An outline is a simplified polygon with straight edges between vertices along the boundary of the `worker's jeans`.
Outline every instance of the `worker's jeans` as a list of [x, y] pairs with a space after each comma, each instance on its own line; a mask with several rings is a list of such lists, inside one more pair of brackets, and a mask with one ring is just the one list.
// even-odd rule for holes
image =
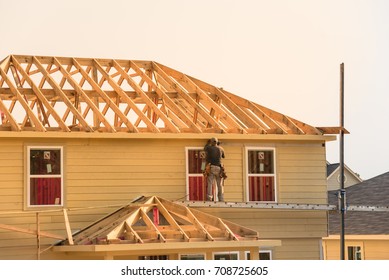
[[208, 174], [207, 183], [207, 200], [212, 202], [213, 198], [213, 182], [216, 181], [217, 188], [218, 194], [218, 201], [224, 201], [224, 191], [222, 183], [222, 179], [220, 175], [221, 171], [221, 167], [213, 165], [211, 165], [210, 173]]

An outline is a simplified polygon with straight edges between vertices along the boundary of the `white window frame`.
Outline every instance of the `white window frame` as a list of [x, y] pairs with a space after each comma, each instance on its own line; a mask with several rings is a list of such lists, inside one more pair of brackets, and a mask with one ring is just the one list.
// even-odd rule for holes
[[[269, 253], [270, 260], [273, 260], [273, 257], [272, 250], [259, 250], [258, 252], [258, 256], [259, 258], [259, 254], [262, 253]], [[248, 255], [251, 252], [249, 251], [245, 251], [245, 256], [246, 260], [249, 260]], [[259, 260], [261, 260], [260, 258]]]
[[360, 247], [361, 259], [362, 260], [366, 259], [365, 258], [364, 253], [364, 243], [362, 242], [346, 242], [346, 259], [349, 260], [348, 252], [348, 248], [351, 247]]
[[[179, 254], [179, 260], [182, 260], [182, 256], [202, 256], [204, 261], [205, 259], [206, 261], [206, 254], [204, 253], [189, 253], [187, 254]], [[188, 259], [191, 260], [193, 259]]]
[[[185, 159], [186, 177], [186, 196], [189, 200], [189, 194], [190, 196], [189, 189], [189, 177], [192, 176], [199, 176], [199, 175], [203, 176], [203, 174], [202, 173], [194, 174], [189, 175], [189, 162], [188, 164], [189, 157], [188, 159], [189, 150], [199, 150], [203, 151], [204, 149], [204, 147], [185, 147]], [[205, 195], [206, 197], [206, 194]]]
[[[64, 157], [63, 146], [49, 146], [29, 145], [26, 150], [27, 155], [26, 162], [27, 160], [26, 169], [27, 167], [26, 174], [26, 186], [27, 190], [26, 191], [27, 195], [26, 198], [26, 202], [27, 208], [32, 208], [63, 207], [64, 205]], [[31, 188], [30, 183], [30, 178], [61, 178], [61, 193], [60, 204], [38, 205], [30, 205], [30, 189]], [[61, 159], [61, 163], [60, 174], [46, 175], [31, 175], [30, 172], [31, 172], [30, 167], [31, 166], [30, 159], [30, 154], [32, 150], [44, 150], [46, 149], [51, 150], [56, 149], [60, 150]]]
[[[249, 176], [260, 177], [273, 177], [274, 179], [274, 201], [254, 201], [252, 202], [265, 203], [275, 203], [278, 201], [277, 190], [277, 172], [276, 165], [277, 167], [276, 160], [277, 158], [276, 153], [276, 149], [272, 147], [262, 147], [250, 146], [245, 148], [245, 152], [246, 166], [245, 168], [246, 172], [246, 184], [245, 188], [246, 194], [246, 201], [250, 201], [249, 198], [250, 198], [249, 193], [250, 189], [249, 188]], [[268, 173], [260, 174], [249, 174], [249, 161], [248, 152], [250, 151], [272, 151], [273, 153], [273, 162], [274, 166], [273, 167], [274, 173], [272, 174], [266, 174]]]
[[237, 256], [237, 260], [239, 260], [239, 251], [225, 251], [221, 252], [213, 252], [213, 260], [215, 260], [215, 256], [218, 255], [231, 255], [235, 254]]

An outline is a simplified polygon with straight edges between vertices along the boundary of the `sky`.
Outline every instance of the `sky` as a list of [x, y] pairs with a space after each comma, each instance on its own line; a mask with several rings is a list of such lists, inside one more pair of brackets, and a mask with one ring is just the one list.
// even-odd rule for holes
[[[65, 1], [47, 0], [0, 0], [0, 60], [11, 54], [152, 60], [163, 64], [284, 114], [314, 126], [339, 126], [340, 63], [344, 63], [345, 73], [344, 93], [345, 97], [345, 127], [351, 133], [345, 136], [344, 158], [345, 164], [365, 180], [389, 171], [389, 146], [386, 142], [389, 138], [389, 49], [389, 1], [383, 0], [218, 0], [150, 0], [146, 1], [122, 0], [69, 0]], [[339, 162], [339, 140], [327, 143], [327, 160], [331, 163]]]

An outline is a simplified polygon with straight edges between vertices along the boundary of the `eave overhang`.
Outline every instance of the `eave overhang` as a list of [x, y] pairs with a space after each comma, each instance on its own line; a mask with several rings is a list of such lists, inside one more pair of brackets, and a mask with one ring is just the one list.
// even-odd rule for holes
[[[165, 139], [178, 140], [180, 139], [185, 140], [192, 139], [207, 140], [215, 136], [215, 134], [209, 133], [165, 133], [161, 134], [155, 133], [143, 133], [139, 134], [129, 133], [95, 133], [73, 132], [69, 133], [55, 132], [47, 133], [49, 132], [43, 132], [25, 131], [16, 133], [12, 132], [0, 131], [0, 138], [33, 138], [40, 139], [38, 138], [55, 139], [55, 138], [62, 139]], [[217, 139], [224, 140], [260, 141], [313, 141], [324, 142], [336, 140], [336, 135], [299, 135], [277, 134], [220, 134]]]
[[58, 252], [89, 253], [108, 252], [114, 255], [127, 254], [125, 255], [150, 254], [155, 254], [157, 249], [159, 253], [169, 254], [178, 253], [198, 252], [211, 250], [216, 251], [248, 251], [252, 248], [269, 248], [281, 246], [281, 240], [254, 240], [252, 241], [237, 241], [199, 242], [185, 242], [163, 243], [137, 244], [118, 244], [96, 245], [72, 245], [54, 246], [51, 251]]

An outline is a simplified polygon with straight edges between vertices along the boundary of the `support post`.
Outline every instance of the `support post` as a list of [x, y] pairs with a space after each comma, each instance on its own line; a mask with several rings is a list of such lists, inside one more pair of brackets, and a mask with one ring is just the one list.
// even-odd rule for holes
[[40, 225], [39, 212], [36, 212], [36, 228], [37, 244], [37, 260], [40, 260], [40, 253], [41, 249], [40, 238]]
[[69, 245], [74, 245], [74, 243], [72, 235], [69, 221], [67, 211], [64, 207], [63, 211], [65, 224], [68, 240]]
[[344, 62], [340, 66], [340, 148], [340, 199], [341, 225], [340, 248], [340, 259], [345, 261], [345, 214], [346, 210], [345, 197], [346, 193], [344, 183], [344, 178], [345, 180], [344, 173]]

